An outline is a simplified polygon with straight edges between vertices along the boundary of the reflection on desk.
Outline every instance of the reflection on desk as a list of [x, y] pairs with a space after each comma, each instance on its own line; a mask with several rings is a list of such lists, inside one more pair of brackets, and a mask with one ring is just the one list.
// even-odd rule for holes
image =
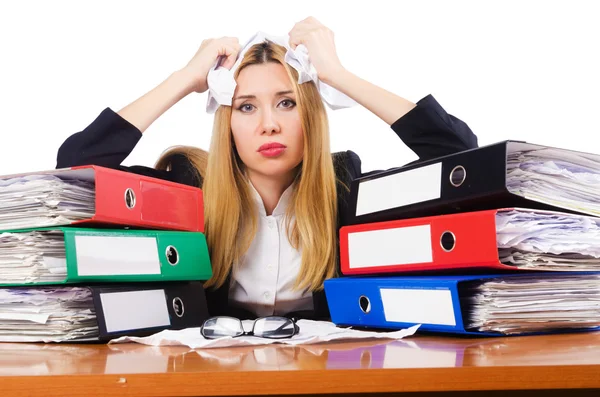
[[467, 366], [576, 365], [600, 365], [600, 332], [592, 333], [490, 338], [469, 338], [426, 336], [418, 336], [396, 341], [372, 340], [347, 343], [332, 343], [294, 346], [284, 345], [270, 345], [192, 350], [186, 347], [174, 346], [157, 347], [138, 344], [46, 344], [0, 343], [0, 376], [17, 375], [120, 374], [184, 372], [189, 371], [266, 371], [340, 369], [413, 368], [442, 368]]
[[600, 332], [588, 333], [554, 335], [488, 338], [457, 338], [421, 337], [406, 339], [373, 346], [363, 347], [342, 351], [329, 351], [327, 362], [327, 369], [376, 368], [430, 368], [470, 366], [571, 365], [600, 364]]
[[459, 391], [488, 390], [571, 389], [575, 390], [600, 389], [600, 332], [590, 333], [492, 338], [467, 338], [418, 335], [398, 341], [370, 340], [295, 346], [271, 345], [195, 350], [180, 346], [156, 347], [137, 344], [50, 344], [0, 343], [0, 389], [3, 394], [58, 396], [125, 395], [135, 396], [234, 395], [405, 392], [410, 391]]
[[116, 348], [112, 345], [92, 344], [86, 344], [0, 343], [0, 376], [17, 375], [23, 376], [32, 375], [108, 374], [127, 373], [162, 373], [175, 371], [178, 362], [191, 349], [172, 347], [158, 347], [138, 345], [120, 345]]

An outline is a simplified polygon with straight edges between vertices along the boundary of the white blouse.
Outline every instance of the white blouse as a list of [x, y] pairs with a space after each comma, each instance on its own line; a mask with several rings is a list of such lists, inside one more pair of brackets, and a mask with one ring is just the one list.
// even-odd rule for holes
[[255, 237], [246, 253], [242, 258], [239, 266], [234, 265], [229, 292], [229, 305], [242, 307], [253, 312], [258, 316], [280, 315], [299, 310], [313, 310], [313, 294], [307, 289], [303, 291], [292, 289], [301, 266], [301, 258], [302, 252], [293, 248], [288, 240], [285, 224], [285, 212], [294, 186], [288, 187], [282, 195], [272, 214], [267, 216], [262, 199], [250, 182], [258, 212], [258, 228]]

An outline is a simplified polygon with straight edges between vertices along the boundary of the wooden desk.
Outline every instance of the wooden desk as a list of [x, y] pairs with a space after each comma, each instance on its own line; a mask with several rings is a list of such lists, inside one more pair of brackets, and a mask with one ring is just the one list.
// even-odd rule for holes
[[[0, 396], [9, 396], [173, 396], [287, 394], [384, 393], [430, 391], [486, 391], [485, 396], [506, 394], [489, 392], [496, 390], [511, 390], [511, 397], [525, 394], [527, 390], [563, 389], [560, 394], [600, 396], [600, 333], [482, 339], [429, 336], [414, 336], [401, 341], [376, 341], [290, 347], [277, 345], [192, 351], [182, 347], [153, 347], [135, 344], [103, 345], [0, 344]], [[465, 395], [461, 392], [444, 395]]]

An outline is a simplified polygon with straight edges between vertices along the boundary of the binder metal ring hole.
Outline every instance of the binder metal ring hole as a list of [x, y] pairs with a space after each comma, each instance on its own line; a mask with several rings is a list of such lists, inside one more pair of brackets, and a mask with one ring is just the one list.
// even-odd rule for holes
[[183, 317], [184, 313], [184, 305], [182, 301], [179, 297], [175, 297], [172, 302], [173, 309], [175, 314], [179, 317]]
[[369, 313], [371, 310], [371, 306], [369, 298], [363, 295], [359, 297], [359, 305], [363, 313]]
[[440, 242], [441, 246], [444, 251], [449, 252], [453, 250], [455, 246], [456, 240], [455, 236], [452, 232], [448, 231], [445, 231], [442, 235], [440, 239]]
[[136, 203], [136, 197], [134, 192], [132, 188], [127, 188], [124, 195], [125, 201], [127, 208], [132, 209], [135, 207]]
[[457, 187], [461, 186], [465, 180], [466, 178], [466, 171], [464, 167], [460, 165], [454, 167], [451, 172], [450, 175], [450, 182], [452, 186]]
[[175, 247], [170, 245], [166, 249], [166, 256], [167, 260], [170, 264], [174, 266], [177, 265], [179, 258], [178, 252], [176, 248]]

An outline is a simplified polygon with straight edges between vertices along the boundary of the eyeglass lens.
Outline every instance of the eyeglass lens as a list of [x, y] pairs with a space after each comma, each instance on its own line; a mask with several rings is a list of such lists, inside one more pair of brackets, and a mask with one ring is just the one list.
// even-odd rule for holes
[[204, 324], [203, 331], [203, 335], [207, 338], [232, 337], [243, 335], [244, 333], [243, 327], [241, 321], [237, 319], [229, 317], [215, 317], [207, 320]]
[[264, 317], [256, 320], [254, 324], [254, 335], [258, 337], [273, 338], [288, 338], [294, 335], [294, 324], [292, 320], [284, 317]]

